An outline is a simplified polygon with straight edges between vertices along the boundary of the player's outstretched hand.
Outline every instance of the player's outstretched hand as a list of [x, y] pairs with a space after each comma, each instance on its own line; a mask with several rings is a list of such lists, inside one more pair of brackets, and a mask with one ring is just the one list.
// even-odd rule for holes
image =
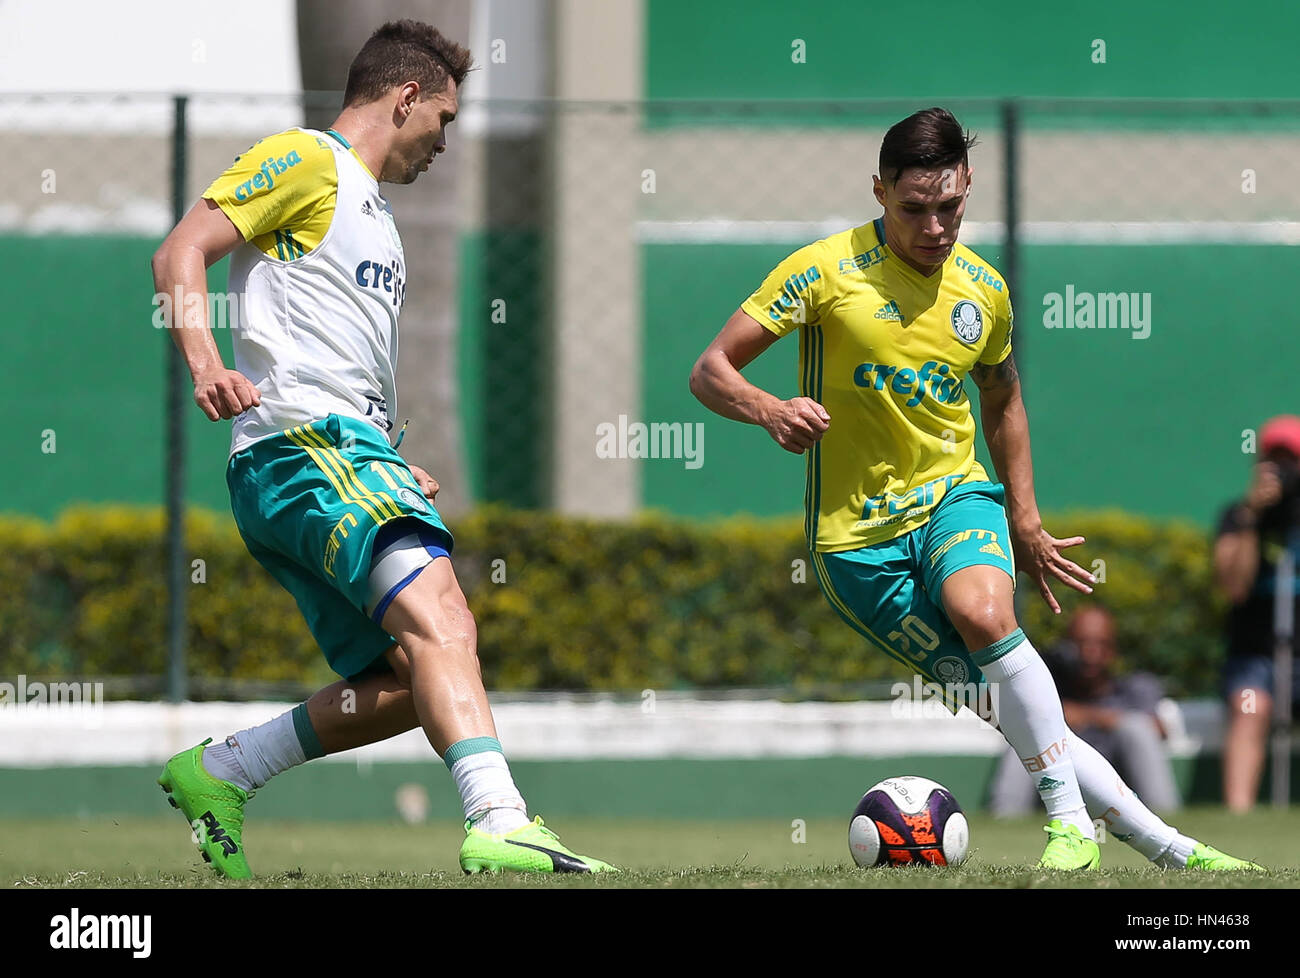
[[1061, 614], [1061, 609], [1051, 590], [1050, 579], [1054, 578], [1085, 594], [1091, 594], [1096, 580], [1094, 576], [1062, 554], [1062, 550], [1084, 543], [1086, 538], [1079, 536], [1057, 539], [1040, 526], [1033, 532], [1012, 533], [1017, 566], [1034, 579], [1044, 600], [1055, 614]]
[[419, 485], [425, 497], [432, 502], [440, 488], [439, 483], [425, 470], [421, 467], [408, 464], [409, 469]]
[[210, 420], [229, 419], [247, 410], [252, 406], [260, 406], [260, 393], [248, 378], [237, 371], [218, 367], [194, 377], [194, 400]]
[[778, 402], [763, 421], [764, 428], [781, 447], [795, 454], [801, 454], [822, 438], [830, 423], [830, 417], [823, 406], [811, 398], [798, 397]]

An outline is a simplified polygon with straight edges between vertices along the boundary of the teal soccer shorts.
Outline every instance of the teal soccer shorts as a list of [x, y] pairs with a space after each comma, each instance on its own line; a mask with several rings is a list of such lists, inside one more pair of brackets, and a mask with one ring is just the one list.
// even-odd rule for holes
[[[975, 684], [981, 688], [986, 680], [941, 606], [941, 586], [949, 575], [972, 564], [1000, 567], [1015, 581], [1015, 570], [1004, 506], [1005, 493], [1002, 484], [979, 481], [959, 484], [945, 495], [926, 524], [898, 538], [855, 550], [812, 554], [817, 579], [835, 612], [876, 647], [938, 686]], [[951, 695], [945, 697], [954, 712], [959, 705]]]
[[382, 655], [396, 642], [367, 610], [372, 555], [380, 529], [418, 531], [430, 553], [450, 552], [454, 540], [434, 508], [427, 501], [406, 464], [372, 424], [335, 414], [258, 441], [231, 457], [226, 472], [235, 522], [251, 554], [292, 594], [333, 671], [348, 679], [383, 665]]

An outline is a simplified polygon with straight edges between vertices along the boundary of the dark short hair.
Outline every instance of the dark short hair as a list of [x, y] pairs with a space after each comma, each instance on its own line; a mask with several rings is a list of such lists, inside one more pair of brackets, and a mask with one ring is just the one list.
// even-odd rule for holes
[[394, 88], [413, 80], [420, 85], [423, 98], [445, 90], [449, 77], [460, 87], [472, 65], [472, 57], [469, 50], [447, 38], [431, 25], [408, 18], [384, 24], [370, 36], [350, 65], [343, 105], [365, 104], [378, 100]]
[[939, 106], [919, 111], [895, 124], [887, 132], [881, 144], [879, 162], [881, 178], [896, 185], [902, 174], [909, 167], [932, 169], [968, 162], [968, 150], [976, 145], [976, 137], [963, 129], [951, 112]]

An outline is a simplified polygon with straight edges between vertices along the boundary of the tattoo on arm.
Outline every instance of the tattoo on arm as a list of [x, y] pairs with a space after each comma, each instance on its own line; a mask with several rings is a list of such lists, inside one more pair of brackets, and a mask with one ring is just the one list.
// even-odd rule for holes
[[1015, 363], [1014, 354], [1009, 354], [1002, 362], [994, 365], [990, 365], [977, 362], [971, 369], [971, 376], [982, 391], [989, 391], [1006, 390], [1016, 385], [1019, 380], [1019, 374]]

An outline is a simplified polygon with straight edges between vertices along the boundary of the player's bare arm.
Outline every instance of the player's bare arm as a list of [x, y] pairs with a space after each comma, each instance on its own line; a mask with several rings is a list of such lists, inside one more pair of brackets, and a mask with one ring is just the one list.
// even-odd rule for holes
[[[212, 200], [199, 200], [170, 233], [153, 256], [152, 267], [156, 294], [183, 297], [181, 302], [173, 303], [167, 327], [184, 358], [194, 384], [194, 400], [210, 420], [229, 419], [260, 403], [260, 393], [247, 377], [224, 366], [207, 319], [207, 268], [229, 254], [243, 242], [242, 235], [222, 210]], [[185, 303], [183, 296], [202, 295], [203, 302]]]
[[698, 359], [690, 375], [690, 389], [701, 403], [724, 418], [762, 426], [781, 447], [795, 454], [801, 454], [819, 440], [829, 427], [830, 417], [824, 408], [813, 399], [802, 397], [783, 400], [747, 381], [740, 372], [779, 338], [739, 308]]
[[995, 467], [1006, 491], [1008, 517], [1017, 566], [1034, 579], [1045, 602], [1058, 615], [1061, 609], [1051, 589], [1050, 578], [1054, 578], [1085, 594], [1091, 593], [1094, 576], [1066, 557], [1062, 550], [1084, 543], [1082, 536], [1057, 539], [1044, 529], [1035, 499], [1028, 422], [1013, 352], [997, 365], [976, 364], [970, 374], [980, 388], [981, 418], [985, 438]]

